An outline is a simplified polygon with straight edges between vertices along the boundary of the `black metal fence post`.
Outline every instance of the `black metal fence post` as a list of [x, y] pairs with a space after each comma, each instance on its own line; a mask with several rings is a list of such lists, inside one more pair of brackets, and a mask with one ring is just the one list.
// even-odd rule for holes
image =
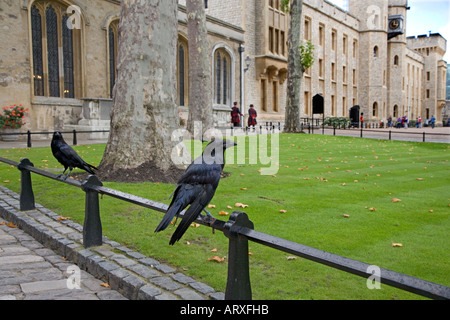
[[21, 171], [21, 180], [20, 203], [20, 210], [24, 211], [35, 210], [35, 199], [32, 186], [31, 173], [23, 167], [30, 166], [34, 167], [33, 163], [28, 159], [23, 158], [17, 168]]
[[98, 192], [91, 190], [95, 187], [99, 187], [103, 186], [100, 180], [95, 176], [91, 174], [82, 184], [82, 190], [86, 192], [85, 203], [85, 217], [83, 231], [83, 244], [85, 248], [93, 247], [102, 245], [102, 228], [100, 216], [99, 199]]
[[73, 131], [73, 145], [77, 145], [77, 133], [75, 129]]
[[249, 270], [249, 261], [248, 242], [247, 238], [240, 236], [238, 232], [241, 227], [253, 229], [254, 225], [249, 219], [246, 213], [240, 212], [233, 212], [229, 220], [225, 225], [225, 229], [224, 233], [229, 239], [229, 249], [228, 274], [225, 298], [227, 300], [251, 300], [252, 298], [251, 286]]
[[30, 148], [32, 147], [31, 132], [29, 129], [27, 132], [27, 147]]

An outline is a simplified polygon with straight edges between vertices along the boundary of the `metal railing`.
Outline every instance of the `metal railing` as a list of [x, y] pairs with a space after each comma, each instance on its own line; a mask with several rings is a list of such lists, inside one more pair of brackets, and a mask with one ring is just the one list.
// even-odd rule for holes
[[[448, 137], [448, 141], [450, 142], [450, 134], [443, 133], [423, 132], [402, 131], [401, 129], [387, 130], [380, 130], [348, 125], [343, 125], [333, 126], [320, 124], [321, 119], [314, 119], [315, 124], [312, 122], [301, 122], [301, 131], [310, 134], [321, 131], [321, 135], [325, 135], [325, 130], [331, 130], [335, 137], [338, 129], [342, 136], [349, 136], [346, 133], [358, 131], [361, 138], [368, 137], [367, 134], [375, 133], [376, 134], [380, 133], [382, 137], [377, 137], [380, 139], [393, 140], [393, 135], [411, 135], [420, 136], [419, 138], [423, 142], [428, 141], [427, 137], [433, 136], [436, 137]], [[256, 128], [246, 126], [244, 127], [218, 127], [218, 129], [227, 130], [231, 135], [235, 135], [236, 132], [242, 132], [245, 134], [257, 133], [261, 134], [265, 133], [269, 134], [274, 133], [282, 133], [285, 124], [281, 122], [263, 122], [255, 127]], [[15, 133], [0, 133], [0, 136], [25, 135], [27, 136], [27, 147], [32, 148], [32, 135], [48, 135], [53, 134], [53, 131], [49, 132], [32, 132], [28, 130], [27, 132]], [[104, 130], [82, 131], [73, 130], [71, 131], [60, 131], [64, 134], [72, 134], [72, 144], [77, 146], [78, 142], [77, 134], [109, 133], [109, 130]]]
[[[26, 135], [27, 137], [27, 147], [30, 148], [32, 147], [32, 135], [51, 135], [55, 132], [54, 131], [50, 131], [32, 132], [29, 129], [27, 132], [11, 133], [4, 133], [0, 132], [0, 136], [21, 136]], [[77, 145], [78, 141], [77, 140], [77, 134], [81, 134], [86, 133], [90, 134], [95, 133], [109, 133], [109, 130], [96, 130], [88, 131], [80, 130], [78, 131], [74, 129], [75, 130], [69, 131], [59, 131], [63, 134], [72, 134], [72, 143], [73, 145]]]
[[[274, 236], [254, 230], [254, 225], [249, 219], [246, 213], [236, 211], [231, 214], [228, 221], [217, 220], [211, 225], [198, 218], [196, 223], [221, 231], [229, 240], [228, 269], [228, 275], [225, 296], [226, 300], [250, 300], [252, 296], [250, 279], [248, 241], [252, 241], [275, 249], [366, 278], [371, 278], [373, 275], [371, 265]], [[37, 168], [27, 159], [22, 159], [20, 163], [0, 157], [1, 162], [17, 167], [21, 172], [20, 211], [34, 210], [35, 202], [30, 173], [34, 173], [59, 182], [64, 183], [80, 188], [86, 193], [85, 202], [85, 217], [83, 229], [83, 245], [87, 248], [102, 245], [102, 232], [99, 202], [99, 195], [105, 195], [135, 204], [139, 206], [164, 213], [169, 209], [167, 205], [116, 190], [105, 187], [97, 177], [92, 175], [82, 182], [68, 178], [65, 182], [60, 180], [56, 174]], [[379, 267], [379, 279], [382, 283], [432, 299], [450, 299], [450, 288], [445, 286]]]

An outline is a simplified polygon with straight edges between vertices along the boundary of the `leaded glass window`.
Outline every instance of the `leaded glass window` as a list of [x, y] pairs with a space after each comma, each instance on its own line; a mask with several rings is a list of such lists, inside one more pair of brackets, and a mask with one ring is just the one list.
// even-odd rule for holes
[[42, 25], [41, 16], [39, 11], [34, 5], [31, 10], [32, 37], [33, 70], [34, 92], [34, 96], [44, 96], [44, 76], [43, 69], [42, 46]]
[[114, 31], [110, 26], [109, 28], [109, 59], [110, 79], [110, 94], [111, 98], [113, 95], [113, 91], [115, 83], [116, 71], [116, 67], [115, 46], [115, 35]]
[[216, 104], [225, 105], [229, 105], [231, 101], [230, 91], [230, 81], [232, 78], [230, 66], [231, 66], [231, 61], [230, 56], [227, 51], [222, 48], [217, 50], [215, 54], [214, 69], [214, 100]]
[[75, 98], [82, 95], [81, 48], [81, 33], [80, 26], [70, 27], [68, 20], [72, 18], [67, 13], [67, 6], [57, 1], [49, 1], [35, 0], [31, 8], [30, 15], [31, 39], [33, 66], [33, 90], [35, 96], [42, 96], [64, 98]]
[[58, 29], [57, 18], [56, 13], [53, 7], [49, 6], [46, 10], [47, 41], [48, 65], [48, 73], [49, 95], [52, 97], [60, 97], [59, 78], [59, 65], [58, 42]]
[[73, 50], [73, 30], [68, 28], [67, 25], [68, 16], [64, 15], [62, 20], [63, 40], [63, 53], [64, 75], [64, 98], [74, 98], [74, 73]]
[[178, 70], [179, 76], [178, 74], [179, 80], [178, 86], [179, 92], [179, 105], [184, 107], [185, 103], [185, 54], [183, 45], [179, 45], [178, 58]]

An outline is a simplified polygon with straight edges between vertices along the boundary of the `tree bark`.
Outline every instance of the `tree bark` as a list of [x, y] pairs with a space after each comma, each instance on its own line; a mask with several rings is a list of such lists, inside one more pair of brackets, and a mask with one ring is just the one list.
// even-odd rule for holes
[[290, 24], [288, 38], [288, 64], [287, 87], [287, 102], [285, 112], [285, 121], [284, 132], [291, 133], [301, 132], [300, 119], [300, 103], [301, 87], [303, 76], [303, 69], [301, 63], [299, 48], [301, 44], [301, 39], [300, 39], [302, 23], [301, 25], [302, 7], [302, 0], [291, 0], [290, 5]]
[[[203, 134], [207, 130], [213, 128], [213, 116], [211, 90], [211, 72], [210, 67], [211, 63], [211, 59], [209, 55], [207, 36], [206, 16], [204, 0], [186, 0], [189, 53], [189, 115], [187, 125], [187, 130], [192, 134]], [[202, 124], [202, 130], [194, 130], [194, 124]], [[195, 140], [203, 137], [195, 136]]]
[[150, 181], [175, 182], [182, 172], [176, 168], [171, 159], [172, 150], [176, 142], [171, 141], [171, 133], [179, 127], [179, 123], [176, 99], [176, 50], [178, 27], [177, 13], [178, 0], [123, 0], [121, 4], [121, 18], [119, 28], [118, 71], [116, 83], [113, 93], [113, 105], [111, 113], [111, 126], [109, 140], [100, 167], [100, 176], [103, 181]]

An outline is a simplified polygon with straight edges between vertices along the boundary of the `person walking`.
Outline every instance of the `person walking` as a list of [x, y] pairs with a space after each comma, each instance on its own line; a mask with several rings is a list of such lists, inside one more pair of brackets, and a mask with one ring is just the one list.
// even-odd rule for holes
[[433, 114], [430, 120], [431, 126], [433, 130], [435, 126], [435, 124], [436, 119]]
[[253, 104], [250, 104], [248, 121], [248, 127], [254, 126], [253, 127], [254, 131], [255, 129], [255, 125], [257, 125], [257, 119], [256, 121], [257, 115], [257, 113], [255, 109]]
[[231, 122], [232, 122], [234, 127], [240, 127], [240, 116], [243, 116], [243, 114], [242, 114], [237, 106], [237, 102], [234, 102], [234, 105], [231, 112]]

